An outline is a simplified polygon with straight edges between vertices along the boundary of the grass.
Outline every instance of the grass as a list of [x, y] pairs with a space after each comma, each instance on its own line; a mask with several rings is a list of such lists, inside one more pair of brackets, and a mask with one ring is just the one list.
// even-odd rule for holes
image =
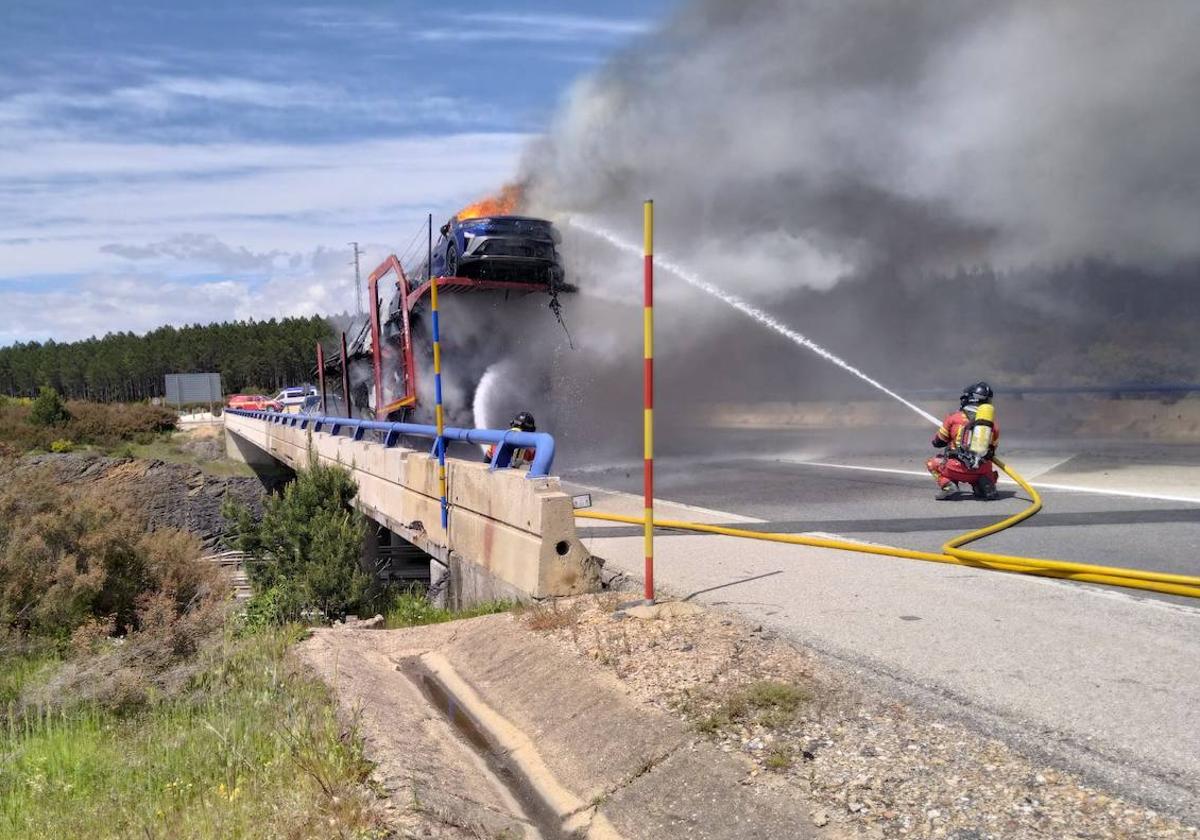
[[37, 680], [57, 663], [57, 657], [47, 653], [41, 654], [13, 655], [0, 648], [0, 721], [3, 721], [3, 711], [19, 698], [25, 686]]
[[577, 605], [573, 605], [565, 609], [560, 609], [557, 602], [553, 600], [548, 603], [539, 603], [532, 606], [521, 605], [517, 611], [529, 629], [537, 631], [548, 631], [570, 627], [578, 622], [581, 612]]
[[[292, 667], [284, 654], [296, 631], [281, 630], [236, 640], [230, 638], [203, 652], [203, 667], [182, 694], [160, 700], [135, 715], [122, 715], [95, 705], [9, 712], [0, 725], [0, 838], [67, 837], [114, 838], [385, 837], [366, 781], [371, 766], [363, 759], [355, 731], [340, 724], [324, 686]], [[45, 666], [34, 663], [25, 668], [4, 667], [9, 686]]]
[[464, 610], [456, 611], [437, 607], [429, 602], [421, 591], [411, 590], [398, 595], [392, 602], [385, 613], [385, 628], [390, 629], [427, 625], [510, 611], [514, 606], [513, 602], [501, 600], [486, 602]]
[[769, 769], [779, 771], [785, 770], [791, 767], [793, 763], [793, 756], [792, 752], [788, 747], [781, 745], [776, 745], [771, 748], [767, 754], [765, 760], [765, 766]]
[[122, 457], [159, 460], [170, 463], [199, 467], [205, 473], [219, 477], [230, 477], [239, 476], [252, 477], [256, 474], [248, 465], [224, 458], [213, 460], [200, 457], [194, 452], [183, 448], [181, 444], [189, 439], [189, 433], [174, 432], [161, 434], [148, 443], [128, 442], [114, 448], [108, 453], [115, 457]]
[[754, 723], [769, 729], [784, 729], [793, 722], [804, 705], [811, 700], [811, 694], [803, 688], [792, 683], [769, 680], [763, 680], [733, 691], [718, 701], [715, 709], [697, 718], [695, 724], [698, 730], [706, 734], [713, 735], [736, 723]]

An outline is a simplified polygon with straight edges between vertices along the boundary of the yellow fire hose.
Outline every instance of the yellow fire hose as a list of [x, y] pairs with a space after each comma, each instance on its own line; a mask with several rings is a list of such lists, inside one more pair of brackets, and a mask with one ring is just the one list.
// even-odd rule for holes
[[[942, 555], [896, 547], [784, 533], [768, 533], [676, 520], [655, 519], [654, 524], [658, 527], [781, 543], [802, 545], [909, 559], [951, 564], [1124, 587], [1195, 598], [1200, 598], [1200, 577], [1173, 574], [1129, 568], [1087, 564], [1037, 558], [1003, 555], [962, 549], [964, 545], [1007, 529], [1033, 516], [1042, 509], [1041, 496], [1022, 477], [998, 459], [994, 461], [1030, 496], [1031, 504], [1025, 510], [986, 527], [956, 537], [944, 544]], [[642, 525], [641, 517], [581, 510], [574, 514], [580, 518]]]

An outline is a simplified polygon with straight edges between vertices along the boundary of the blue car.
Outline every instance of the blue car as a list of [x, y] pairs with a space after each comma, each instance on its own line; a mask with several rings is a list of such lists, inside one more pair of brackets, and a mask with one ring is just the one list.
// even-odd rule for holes
[[517, 215], [499, 215], [488, 217], [463, 219], [453, 218], [439, 229], [441, 234], [434, 246], [432, 257], [432, 276], [469, 278], [479, 280], [517, 283], [556, 288], [563, 282], [563, 269], [556, 246], [562, 240], [550, 221]]

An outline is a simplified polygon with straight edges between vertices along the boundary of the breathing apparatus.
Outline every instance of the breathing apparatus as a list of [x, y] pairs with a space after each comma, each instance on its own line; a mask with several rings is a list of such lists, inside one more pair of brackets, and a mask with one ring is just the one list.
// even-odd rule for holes
[[969, 421], [963, 432], [958, 454], [959, 459], [972, 469], [976, 469], [990, 456], [993, 444], [995, 411], [991, 401], [994, 395], [990, 386], [985, 382], [980, 382], [965, 389], [960, 398], [960, 404]]

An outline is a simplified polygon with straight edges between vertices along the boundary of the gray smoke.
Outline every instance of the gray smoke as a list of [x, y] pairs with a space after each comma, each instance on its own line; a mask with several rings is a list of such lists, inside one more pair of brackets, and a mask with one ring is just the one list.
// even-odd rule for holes
[[711, 273], [763, 294], [784, 294], [799, 285], [825, 289], [844, 277], [877, 270], [912, 271], [985, 263], [1001, 268], [1094, 255], [1157, 264], [1197, 256], [1200, 225], [1200, 110], [1194, 106], [1200, 83], [1200, 5], [1190, 0], [1060, 0], [969, 0], [965, 2], [849, 0], [702, 0], [687, 7], [670, 25], [576, 88], [549, 136], [532, 151], [526, 163], [535, 208], [543, 212], [636, 217], [638, 200], [651, 195], [659, 201], [664, 246], [687, 254]]
[[[547, 134], [529, 148], [522, 170], [530, 212], [563, 221], [584, 215], [639, 241], [642, 198], [657, 200], [657, 249], [783, 320], [894, 387], [957, 386], [981, 378], [1049, 384], [1200, 379], [1200, 332], [1195, 329], [1200, 278], [1200, 50], [1200, 5], [1191, 0], [1009, 0], [837, 0], [697, 0], [594, 76], [577, 85]], [[576, 348], [570, 349], [548, 317], [500, 327], [505, 345], [481, 412], [493, 418], [521, 408], [535, 411], [542, 427], [582, 442], [622, 440], [630, 444], [615, 457], [637, 457], [641, 343], [639, 262], [564, 225], [568, 278], [581, 292], [565, 300]], [[672, 441], [713, 402], [869, 395], [871, 391], [723, 306], [662, 275], [657, 292], [659, 416]]]

